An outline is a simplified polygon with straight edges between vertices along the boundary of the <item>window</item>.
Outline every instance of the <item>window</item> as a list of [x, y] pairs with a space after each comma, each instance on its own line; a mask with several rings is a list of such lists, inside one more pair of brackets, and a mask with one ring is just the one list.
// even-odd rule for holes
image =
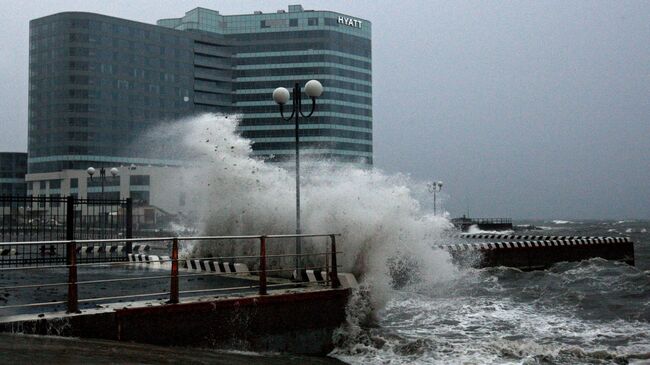
[[130, 185], [137, 185], [141, 186], [145, 185], [146, 186], [150, 185], [150, 176], [148, 175], [131, 175], [130, 178]]
[[327, 26], [338, 26], [338, 24], [337, 19], [331, 18], [324, 18], [324, 24]]
[[308, 25], [311, 26], [315, 26], [319, 24], [319, 19], [317, 18], [308, 18]]
[[61, 180], [50, 180], [50, 189], [60, 189], [61, 187]]
[[139, 205], [147, 205], [149, 202], [149, 192], [147, 191], [132, 191], [131, 190], [130, 195], [134, 204]]
[[290, 27], [297, 27], [298, 25], [298, 19], [290, 19], [289, 23]]
[[46, 182], [44, 181], [40, 181], [40, 188], [41, 190], [45, 190], [46, 188]]
[[70, 181], [70, 188], [78, 188], [78, 178], [72, 178]]
[[59, 207], [60, 205], [60, 200], [59, 202], [60, 196], [60, 194], [51, 194], [51, 196], [50, 196], [52, 199], [50, 203], [50, 206], [54, 208], [55, 207]]

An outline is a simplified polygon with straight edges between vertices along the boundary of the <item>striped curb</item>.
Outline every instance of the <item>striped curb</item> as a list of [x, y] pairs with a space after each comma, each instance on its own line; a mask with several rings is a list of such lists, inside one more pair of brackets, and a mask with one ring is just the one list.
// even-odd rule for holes
[[147, 255], [143, 254], [128, 254], [128, 258], [130, 262], [135, 262], [143, 264], [151, 265], [155, 267], [166, 267], [171, 268], [171, 260], [170, 256]]
[[248, 273], [249, 271], [247, 265], [242, 263], [224, 262], [218, 261], [214, 259], [186, 259], [187, 271], [203, 271], [219, 273]]
[[[126, 250], [126, 246], [120, 245], [114, 245], [110, 246], [80, 246], [76, 248], [77, 252], [83, 255], [89, 255], [103, 253], [111, 254], [125, 252]], [[133, 246], [132, 252], [139, 252], [146, 251], [150, 250], [150, 246], [146, 245], [144, 246]]]
[[473, 239], [482, 239], [515, 240], [538, 241], [549, 241], [553, 240], [558, 241], [562, 241], [584, 239], [612, 239], [627, 240], [619, 242], [629, 242], [629, 237], [601, 237], [579, 236], [554, 236], [532, 235], [517, 235], [495, 234], [462, 234], [460, 235], [449, 236], [448, 238]]
[[[322, 284], [326, 283], [326, 278], [328, 274], [326, 271], [314, 270], [304, 270], [309, 282]], [[357, 288], [358, 284], [354, 275], [350, 273], [338, 273], [337, 275], [342, 288]]]
[[513, 249], [514, 248], [534, 248], [541, 247], [564, 246], [594, 245], [599, 244], [624, 243], [630, 243], [631, 241], [626, 237], [591, 237], [593, 238], [573, 239], [552, 240], [534, 241], [495, 242], [484, 242], [462, 243], [446, 245], [437, 245], [438, 248], [452, 251], [475, 250]]
[[4, 249], [0, 250], [0, 256], [15, 256], [16, 254], [16, 249]]
[[[295, 269], [292, 274], [292, 279], [294, 280], [313, 283], [325, 284], [327, 280], [327, 272], [319, 269], [315, 270], [310, 270], [300, 269], [300, 279], [297, 279], [297, 273]], [[342, 288], [358, 288], [358, 283], [354, 275], [350, 273], [337, 273], [338, 278]]]

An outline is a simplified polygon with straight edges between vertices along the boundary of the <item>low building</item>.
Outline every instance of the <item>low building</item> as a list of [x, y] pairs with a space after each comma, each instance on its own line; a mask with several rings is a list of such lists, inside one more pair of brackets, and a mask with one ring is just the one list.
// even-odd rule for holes
[[[134, 206], [149, 206], [170, 214], [185, 213], [185, 207], [190, 205], [185, 190], [179, 187], [186, 185], [186, 175], [181, 167], [161, 166], [149, 166], [123, 165], [121, 166], [107, 166], [104, 178], [100, 177], [100, 168], [96, 167], [96, 172], [92, 179], [86, 170], [64, 170], [59, 172], [36, 174], [29, 174], [27, 180], [27, 194], [36, 197], [40, 196], [44, 197], [71, 196], [81, 199], [121, 199], [132, 198]], [[112, 176], [109, 170], [114, 167], [118, 168], [116, 176]]]
[[26, 196], [26, 191], [25, 176], [27, 172], [27, 153], [21, 152], [0, 152], [0, 196]]

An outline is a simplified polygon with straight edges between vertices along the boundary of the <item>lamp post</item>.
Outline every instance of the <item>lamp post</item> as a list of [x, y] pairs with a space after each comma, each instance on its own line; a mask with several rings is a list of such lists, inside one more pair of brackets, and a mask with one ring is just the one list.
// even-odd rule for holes
[[[103, 166], [100, 170], [101, 192], [101, 196], [103, 201], [105, 197], [104, 194], [104, 189], [106, 177], [106, 171], [104, 167]], [[89, 167], [87, 170], [87, 174], [89, 175], [91, 180], [93, 179], [93, 175], [97, 172], [96, 171], [94, 167]], [[118, 172], [117, 168], [114, 167], [110, 169], [110, 174], [111, 174], [113, 178], [117, 176]]]
[[[100, 213], [102, 217], [103, 222], [106, 218], [104, 213], [105, 209], [105, 191], [106, 171], [103, 166], [100, 170], [101, 193], [101, 197], [102, 201]], [[89, 167], [86, 171], [92, 181], [93, 175], [97, 172], [94, 167]], [[114, 167], [110, 169], [110, 173], [114, 179], [117, 176], [118, 172], [117, 168]]]
[[[290, 95], [288, 90], [283, 87], [279, 87], [274, 90], [272, 95], [273, 99], [279, 106], [280, 114], [282, 119], [287, 122], [294, 118], [295, 124], [295, 157], [296, 199], [296, 235], [301, 234], [300, 201], [300, 170], [299, 147], [299, 116], [301, 115], [305, 118], [311, 117], [315, 110], [316, 106], [316, 98], [322, 94], [323, 88], [320, 82], [316, 80], [310, 80], [305, 85], [305, 92], [312, 101], [311, 111], [306, 116], [302, 111], [302, 97], [300, 83], [295, 83], [292, 94], [293, 94], [291, 116], [285, 117], [284, 113], [284, 105], [289, 101]], [[301, 266], [301, 241], [300, 237], [296, 237], [295, 251], [296, 255], [295, 260], [296, 272]]]
[[442, 181], [435, 181], [427, 184], [427, 187], [430, 193], [433, 193], [434, 201], [434, 215], [436, 215], [437, 214], [436, 209], [436, 196], [437, 192], [440, 192], [443, 185]]

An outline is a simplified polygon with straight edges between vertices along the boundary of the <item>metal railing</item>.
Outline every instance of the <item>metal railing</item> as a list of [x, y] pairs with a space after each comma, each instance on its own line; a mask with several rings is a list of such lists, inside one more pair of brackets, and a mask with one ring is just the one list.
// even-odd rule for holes
[[451, 223], [462, 223], [483, 224], [512, 224], [512, 218], [476, 218], [463, 217], [459, 218], [453, 218]]
[[133, 205], [131, 199], [80, 199], [73, 196], [0, 196], [0, 242], [13, 242], [84, 239], [132, 238], [133, 217], [132, 211]]
[[[122, 239], [82, 240], [23, 242], [0, 243], [0, 250], [7, 245], [27, 246], [49, 244], [66, 246], [66, 265], [33, 266], [0, 268], [0, 278], [4, 278], [4, 273], [20, 271], [64, 269], [67, 273], [67, 281], [50, 283], [33, 283], [27, 284], [18, 282], [14, 285], [0, 285], [0, 291], [24, 289], [33, 289], [40, 290], [44, 288], [67, 287], [64, 300], [44, 302], [33, 302], [0, 306], [0, 311], [12, 308], [41, 307], [65, 304], [67, 313], [79, 313], [79, 303], [100, 302], [148, 297], [168, 296], [167, 304], [179, 303], [181, 294], [195, 294], [256, 288], [259, 295], [267, 295], [269, 287], [285, 287], [289, 285], [304, 285], [304, 282], [287, 281], [283, 283], [268, 284], [267, 275], [311, 269], [324, 270], [327, 274], [323, 283], [337, 289], [341, 285], [338, 276], [337, 254], [336, 239], [341, 234], [287, 234], [281, 235], [204, 236], [198, 237], [169, 237]], [[132, 265], [141, 265], [141, 262], [85, 263], [78, 263], [78, 245], [121, 243], [125, 245], [146, 242], [171, 242], [171, 254], [169, 259], [157, 261], [161, 263], [171, 263], [170, 275], [153, 275], [110, 279], [78, 280], [78, 269], [89, 268], [107, 268]], [[259, 255], [220, 256], [192, 258], [193, 260], [210, 259], [257, 260], [257, 269], [249, 270], [244, 273], [218, 273], [214, 272], [198, 273], [179, 273], [179, 266], [183, 261], [179, 256], [182, 243], [192, 241], [217, 242], [234, 240], [242, 241], [259, 241]], [[169, 280], [169, 291], [100, 297], [79, 298], [79, 285], [92, 285], [139, 280], [165, 280]], [[296, 254], [267, 254], [267, 241], [294, 237], [309, 238], [328, 238], [328, 248], [323, 252]], [[256, 285], [236, 286], [181, 291], [179, 279], [206, 276], [231, 276], [240, 274], [257, 276]], [[315, 257], [324, 256], [324, 266], [307, 266], [284, 268], [268, 268], [267, 258], [293, 258], [297, 256], [304, 257]]]

